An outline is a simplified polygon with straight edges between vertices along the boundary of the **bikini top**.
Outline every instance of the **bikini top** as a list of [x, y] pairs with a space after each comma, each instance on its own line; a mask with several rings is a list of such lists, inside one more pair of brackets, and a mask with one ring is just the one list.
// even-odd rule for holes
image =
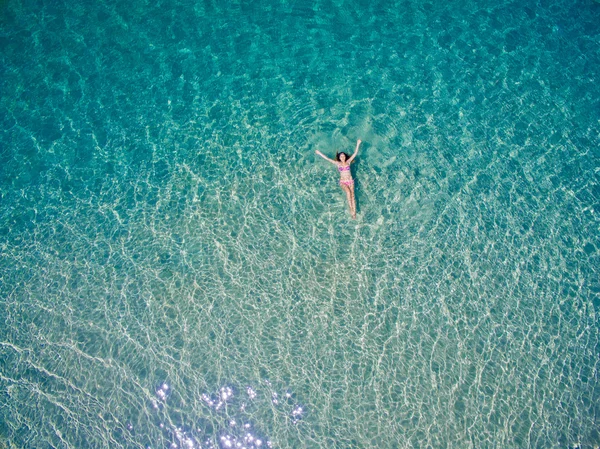
[[350, 166], [349, 165], [347, 166], [338, 166], [338, 168], [339, 172], [348, 171], [350, 170]]

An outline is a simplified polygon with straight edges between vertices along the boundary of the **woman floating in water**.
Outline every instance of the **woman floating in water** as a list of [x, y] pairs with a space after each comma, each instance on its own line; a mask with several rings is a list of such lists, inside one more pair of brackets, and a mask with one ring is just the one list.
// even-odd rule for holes
[[351, 173], [350, 166], [358, 152], [359, 147], [361, 143], [361, 139], [358, 139], [354, 153], [350, 156], [343, 152], [337, 152], [335, 160], [329, 158], [317, 150], [316, 154], [337, 166], [340, 173], [340, 185], [346, 194], [351, 214], [354, 220], [356, 217], [356, 206], [354, 192], [354, 182]]

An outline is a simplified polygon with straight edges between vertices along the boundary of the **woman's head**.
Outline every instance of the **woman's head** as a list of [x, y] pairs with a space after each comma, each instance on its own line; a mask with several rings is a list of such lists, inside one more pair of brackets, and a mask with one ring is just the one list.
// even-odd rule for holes
[[344, 152], [337, 152], [336, 156], [336, 160], [340, 162], [345, 162], [349, 159], [349, 155]]

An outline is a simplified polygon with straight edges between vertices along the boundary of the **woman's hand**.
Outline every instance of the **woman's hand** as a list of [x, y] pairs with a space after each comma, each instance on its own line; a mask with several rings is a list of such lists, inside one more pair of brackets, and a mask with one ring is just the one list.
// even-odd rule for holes
[[324, 159], [335, 164], [337, 164], [337, 162], [329, 158], [322, 153], [318, 150], [316, 150], [315, 153]]
[[360, 145], [362, 141], [359, 138], [357, 141], [356, 147], [354, 152], [347, 161], [348, 164], [352, 163], [354, 160], [354, 159], [358, 152], [359, 148]]

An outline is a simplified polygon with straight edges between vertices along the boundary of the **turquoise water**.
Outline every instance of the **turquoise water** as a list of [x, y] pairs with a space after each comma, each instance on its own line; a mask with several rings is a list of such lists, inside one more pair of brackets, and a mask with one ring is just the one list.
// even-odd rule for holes
[[[65, 2], [9, 0], [0, 3], [0, 344], [0, 448], [594, 448], [600, 446], [600, 257], [600, 5], [591, 0], [520, 2], [319, 1], [191, 2]], [[359, 218], [351, 221], [335, 168], [314, 155], [316, 148], [331, 156], [339, 149], [351, 151], [357, 138], [365, 142], [353, 167]]]

